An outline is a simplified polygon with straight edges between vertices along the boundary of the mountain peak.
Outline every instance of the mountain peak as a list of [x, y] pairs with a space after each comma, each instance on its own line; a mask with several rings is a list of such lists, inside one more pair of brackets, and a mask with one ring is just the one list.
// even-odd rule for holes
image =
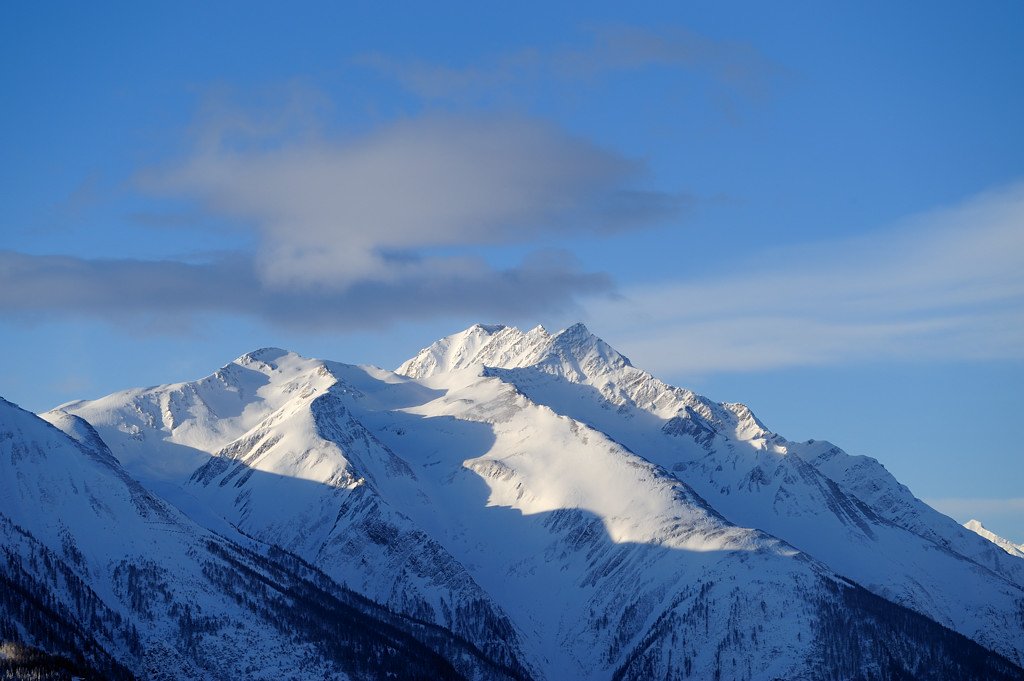
[[439, 340], [399, 367], [395, 372], [415, 378], [422, 378], [435, 374], [480, 365], [495, 368], [518, 368], [542, 364], [550, 369], [555, 365], [564, 364], [576, 371], [586, 364], [592, 370], [604, 365], [614, 369], [631, 365], [629, 360], [591, 332], [583, 323], [576, 323], [552, 336], [541, 324], [525, 334], [516, 327], [477, 324], [461, 332]]
[[1018, 545], [1014, 544], [1010, 541], [992, 532], [984, 527], [981, 522], [975, 519], [972, 519], [962, 525], [967, 529], [990, 541], [1012, 555], [1024, 558], [1024, 544]]
[[289, 351], [275, 347], [264, 347], [247, 353], [236, 359], [235, 363], [245, 366], [255, 363], [259, 363], [266, 364], [273, 367], [277, 361], [284, 357], [294, 354]]
[[331, 373], [324, 360], [305, 357], [294, 352], [274, 347], [268, 347], [255, 350], [244, 355], [219, 370], [214, 376], [229, 382], [240, 380], [240, 376], [248, 374], [252, 377], [263, 375], [257, 379], [257, 384], [262, 385], [268, 378], [273, 383], [288, 383], [300, 380], [302, 376], [310, 376], [309, 380], [319, 384], [325, 376], [329, 382], [334, 380], [328, 375]]
[[583, 322], [578, 322], [563, 330], [558, 335], [574, 336], [584, 337], [593, 335], [585, 325]]
[[[598, 375], [632, 366], [628, 358], [624, 356], [603, 340], [589, 331], [583, 323], [576, 323], [555, 335], [552, 340], [551, 355], [557, 361], [570, 364], [577, 372], [584, 376]], [[550, 365], [550, 361], [545, 363]]]
[[[134, 475], [216, 531], [273, 546], [325, 571], [325, 576], [398, 613], [446, 629], [499, 661], [508, 674], [472, 673], [465, 678], [799, 678], [849, 675], [844, 659], [889, 677], [1024, 679], [1024, 674], [954, 667], [985, 652], [943, 634], [952, 628], [1019, 664], [1024, 660], [1021, 622], [1024, 563], [918, 501], [872, 458], [849, 456], [826, 442], [794, 443], [769, 433], [742, 404], [715, 403], [644, 373], [580, 323], [559, 331], [478, 324], [433, 343], [399, 368], [405, 379], [379, 369], [310, 359], [275, 348], [258, 349], [199, 381], [128, 391], [92, 402], [76, 402], [46, 416], [75, 440], [71, 441], [0, 399], [0, 545], [6, 516], [37, 524], [70, 557], [54, 521], [41, 522], [32, 509], [66, 509], [70, 519], [98, 517], [79, 531], [97, 550], [96, 572], [109, 564], [106, 536], [146, 539], [165, 529], [132, 511], [132, 495], [105, 503], [100, 482], [67, 487], [76, 468]], [[185, 630], [198, 647], [222, 640], [231, 646], [265, 637], [245, 632], [142, 619], [139, 631], [158, 639], [159, 627]], [[120, 570], [95, 590], [138, 600]], [[152, 560], [163, 563], [206, 536], [190, 530], [186, 542]], [[278, 598], [262, 587], [253, 591], [254, 613]], [[96, 457], [71, 456], [97, 433]], [[113, 522], [138, 515], [136, 524], [118, 535]], [[43, 486], [21, 474], [26, 468], [52, 482]], [[720, 662], [730, 658], [749, 663], [723, 670]], [[930, 660], [951, 660], [948, 668], [925, 667]], [[197, 590], [171, 585], [170, 590], [187, 596]], [[205, 575], [198, 563], [188, 580]]]
[[478, 363], [486, 363], [507, 354], [514, 348], [516, 341], [528, 336], [517, 328], [500, 325], [475, 324], [462, 332], [448, 336], [437, 341], [400, 366], [395, 372], [414, 378], [423, 378], [431, 375], [459, 370]]
[[476, 323], [466, 331], [470, 331], [475, 329], [479, 329], [485, 332], [489, 335], [492, 335], [504, 329], [509, 328], [504, 325], [498, 324], [486, 324]]
[[619, 356], [625, 358], [601, 338], [594, 334], [582, 323], [579, 322], [555, 334], [555, 338], [559, 339], [562, 343], [571, 342], [579, 345], [598, 346], [610, 351]]

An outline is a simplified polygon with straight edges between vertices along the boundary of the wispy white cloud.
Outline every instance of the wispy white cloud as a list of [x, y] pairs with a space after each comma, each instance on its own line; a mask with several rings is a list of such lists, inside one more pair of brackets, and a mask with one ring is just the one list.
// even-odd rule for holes
[[[0, 252], [0, 311], [18, 320], [77, 314], [162, 332], [186, 329], [195, 314], [233, 312], [279, 323], [326, 328], [372, 327], [398, 320], [454, 314], [493, 318], [534, 316], [576, 309], [580, 297], [614, 290], [611, 275], [590, 271], [566, 254], [546, 253], [546, 246], [569, 235], [585, 238], [663, 223], [684, 214], [693, 202], [686, 194], [651, 190], [644, 163], [582, 138], [551, 122], [527, 115], [457, 115], [437, 110], [338, 135], [335, 103], [320, 90], [295, 80], [267, 91], [240, 93], [223, 86], [210, 90], [192, 128], [194, 145], [177, 160], [139, 173], [137, 188], [164, 201], [133, 212], [131, 218], [154, 229], [192, 231], [204, 224], [235, 225], [249, 249], [200, 260], [110, 260]], [[505, 89], [583, 82], [651, 67], [702, 74], [743, 97], [761, 97], [776, 68], [748, 45], [719, 43], [683, 29], [646, 30], [625, 25], [590, 29], [574, 46], [499, 56], [491, 68], [463, 69], [399, 62], [377, 54], [356, 60], [394, 78], [426, 100], [486, 96]], [[512, 245], [535, 251], [518, 265], [496, 267], [479, 255], [480, 249]]]
[[670, 281], [627, 287], [616, 300], [595, 302], [589, 306], [591, 321], [647, 367], [662, 372], [697, 373], [843, 363], [860, 360], [1024, 358], [1024, 182], [910, 219], [890, 230], [854, 239], [776, 251], [752, 264], [724, 264], [721, 275], [700, 280]]
[[[676, 72], [700, 73], [709, 77], [717, 86], [727, 88], [731, 94], [755, 102], [770, 97], [772, 80], [786, 71], [747, 43], [717, 41], [683, 27], [667, 26], [656, 30], [630, 25], [603, 25], [584, 30], [582, 44], [544, 50], [529, 48], [496, 56], [488, 63], [479, 61], [472, 66], [461, 67], [414, 60], [403, 60], [377, 53], [362, 55], [355, 62], [375, 69], [398, 82], [408, 90], [425, 99], [455, 102], [514, 97], [516, 92], [551, 82], [579, 84], [592, 83], [608, 75], [635, 72], [650, 68], [662, 68]], [[670, 90], [673, 86], [670, 78], [665, 87]]]
[[143, 180], [148, 191], [198, 200], [210, 211], [251, 226], [259, 240], [259, 277], [270, 286], [329, 286], [341, 290], [358, 282], [390, 283], [426, 275], [421, 256], [432, 249], [536, 242], [555, 232], [598, 232], [644, 226], [678, 213], [685, 199], [637, 189], [643, 166], [534, 118], [431, 117], [394, 123], [360, 139], [339, 143], [310, 139], [240, 150], [224, 143], [202, 147], [177, 167], [149, 173]]
[[[198, 215], [235, 226], [254, 244], [253, 249], [188, 260], [110, 260], [0, 252], [0, 311], [17, 320], [71, 315], [91, 317], [156, 332], [184, 330], [197, 313], [232, 313], [256, 317], [268, 323], [326, 329], [377, 328], [396, 321], [452, 315], [498, 318], [533, 316], [575, 309], [579, 297], [613, 290], [609, 274], [588, 271], [569, 253], [549, 250], [550, 237], [588, 236], [645, 227], [682, 214], [689, 198], [645, 189], [643, 164], [568, 133], [557, 125], [530, 117], [430, 116], [393, 122], [362, 135], [343, 139], [325, 135], [319, 124], [323, 102], [300, 87], [276, 111], [237, 109], [221, 100], [207, 107], [196, 126], [193, 147], [180, 160], [139, 174], [139, 188], [152, 196], [174, 200], [170, 217], [151, 212], [141, 216], [150, 227], [186, 231], [197, 226], [180, 216]], [[512, 245], [533, 251], [516, 265], [492, 266], [476, 249]]]

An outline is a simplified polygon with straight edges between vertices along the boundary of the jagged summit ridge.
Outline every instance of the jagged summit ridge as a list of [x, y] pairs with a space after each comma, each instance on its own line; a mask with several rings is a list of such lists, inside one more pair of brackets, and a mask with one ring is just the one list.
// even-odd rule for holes
[[428, 379], [473, 367], [475, 371], [500, 375], [521, 388], [535, 379], [530, 376], [540, 374], [591, 387], [618, 407], [635, 407], [665, 419], [699, 416], [708, 427], [730, 431], [742, 430], [748, 437], [767, 437], [771, 435], [747, 407], [738, 403], [718, 404], [687, 390], [668, 385], [633, 365], [628, 358], [593, 333], [583, 323], [577, 323], [553, 335], [541, 326], [525, 333], [515, 327], [475, 325], [464, 331], [439, 340], [396, 369], [396, 373], [416, 379]]
[[[69, 403], [64, 409], [90, 426], [139, 479], [192, 500], [225, 528], [286, 549], [387, 608], [454, 631], [493, 658], [536, 678], [643, 678], [671, 676], [750, 678], [835, 676], [807, 672], [808, 659], [824, 665], [821, 622], [835, 622], [838, 610], [865, 618], [850, 584], [905, 606], [1021, 663], [1024, 563], [922, 504], [869, 457], [852, 457], [825, 441], [790, 442], [767, 429], [743, 404], [716, 402], [661, 382], [579, 324], [556, 333], [480, 324], [435, 342], [394, 372], [307, 358], [276, 348], [253, 350], [199, 381], [125, 392], [92, 402]], [[722, 655], [758, 662], [730, 672], [720, 665]], [[864, 635], [887, 647], [869, 627]], [[75, 429], [70, 415], [61, 428]]]
[[1024, 558], [1024, 544], [1017, 545], [1006, 539], [992, 532], [983, 526], [981, 522], [975, 519], [971, 519], [966, 523], [964, 523], [964, 527], [973, 532], [997, 545], [1011, 555], [1018, 557]]
[[[336, 379], [323, 361], [305, 358], [295, 353], [275, 348], [265, 348], [244, 355], [201, 380], [118, 392], [98, 400], [69, 402], [52, 411], [79, 415], [90, 423], [109, 446], [115, 457], [138, 478], [183, 481], [212, 454], [216, 453], [276, 412], [299, 409], [334, 384]], [[133, 444], [145, 444], [143, 450]], [[51, 420], [57, 416], [43, 415]]]
[[631, 366], [630, 361], [588, 330], [584, 324], [578, 323], [552, 335], [542, 325], [524, 333], [515, 327], [477, 324], [462, 332], [439, 340], [400, 366], [395, 372], [415, 378], [426, 378], [432, 375], [454, 371], [477, 365], [504, 368], [512, 368], [544, 364], [554, 373], [572, 373], [578, 378]]
[[540, 325], [526, 334], [515, 327], [476, 324], [462, 332], [440, 339], [397, 368], [396, 373], [415, 378], [425, 378], [433, 375], [455, 371], [479, 364], [514, 364], [534, 355], [547, 345], [551, 335]]
[[[827, 441], [791, 442], [772, 432], [742, 403], [715, 403], [686, 390], [670, 386], [635, 367], [579, 324], [555, 335], [537, 336], [532, 344], [522, 342], [526, 335], [513, 329], [483, 335], [477, 346], [463, 341], [463, 333], [444, 339], [418, 356], [427, 362], [403, 365], [411, 374], [431, 381], [446, 366], [476, 366], [479, 373], [511, 385], [531, 400], [595, 429], [687, 482], [733, 524], [764, 529], [878, 592], [911, 604], [945, 625], [994, 644], [1004, 653], [1020, 660], [1024, 634], [1011, 605], [988, 624], [956, 584], [959, 579], [970, 580], [971, 570], [993, 571], [1000, 577], [990, 586], [1011, 603], [1024, 599], [1024, 565], [967, 532], [918, 500], [871, 457], [851, 457]], [[919, 554], [934, 554], [926, 574], [920, 574]], [[873, 559], [865, 560], [864, 546], [872, 546]]]
[[281, 348], [272, 346], [268, 346], [251, 351], [241, 356], [234, 363], [245, 364], [253, 361], [266, 362], [270, 362], [281, 357], [296, 354]]

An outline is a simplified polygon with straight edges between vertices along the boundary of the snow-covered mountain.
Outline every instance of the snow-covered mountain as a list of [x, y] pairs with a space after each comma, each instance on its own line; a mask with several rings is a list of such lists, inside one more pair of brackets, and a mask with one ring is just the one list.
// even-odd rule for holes
[[1017, 557], [1024, 558], [1024, 544], [1015, 544], [1008, 540], [986, 529], [979, 520], [973, 519], [964, 524], [965, 528], [992, 542], [1010, 554]]
[[[832, 569], [890, 600], [916, 610], [1020, 662], [1024, 643], [1024, 621], [1021, 617], [1024, 561], [1016, 560], [917, 499], [873, 458], [849, 456], [828, 442], [792, 443], [769, 430], [742, 404], [715, 404], [686, 390], [670, 387], [640, 370], [579, 324], [551, 337], [542, 327], [525, 334], [513, 328], [475, 327], [434, 344], [398, 369], [400, 373], [423, 379], [460, 367], [484, 364], [484, 372], [514, 386], [531, 399], [601, 431], [649, 461], [661, 465], [686, 482], [734, 524], [762, 529], [828, 564]], [[985, 602], [999, 605], [978, 607], [980, 594]]]
[[391, 610], [450, 631], [473, 646], [483, 661], [510, 676], [551, 679], [700, 678], [1024, 678], [1024, 562], [918, 501], [873, 459], [850, 456], [826, 442], [792, 443], [766, 429], [743, 404], [719, 404], [656, 380], [578, 324], [557, 334], [480, 325], [436, 342], [393, 372], [305, 358], [274, 348], [247, 354], [200, 381], [118, 393], [97, 401], [69, 403], [43, 416], [53, 423], [126, 470], [151, 499], [158, 493], [211, 530], [261, 546], [274, 545], [348, 588]]
[[[47, 654], [29, 668], [35, 671], [59, 669], [85, 678], [258, 679], [307, 678], [344, 680], [387, 678], [388, 673], [431, 678], [504, 678], [500, 668], [445, 631], [396, 616], [331, 582], [321, 573], [284, 552], [253, 541], [234, 531], [230, 540], [196, 524], [176, 508], [146, 490], [124, 471], [93, 428], [79, 417], [57, 411], [48, 415], [53, 425], [0, 398], [0, 641], [15, 641]], [[29, 674], [23, 678], [52, 678]]]

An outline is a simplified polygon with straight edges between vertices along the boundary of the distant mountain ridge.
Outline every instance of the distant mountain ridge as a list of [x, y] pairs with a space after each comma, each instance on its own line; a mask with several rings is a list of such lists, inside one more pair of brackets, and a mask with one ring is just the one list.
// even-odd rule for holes
[[995, 534], [985, 528], [980, 521], [973, 519], [964, 524], [965, 528], [992, 542], [1013, 556], [1024, 558], [1024, 544], [1014, 544], [1008, 540]]
[[[244, 562], [274, 560], [294, 566], [263, 570], [286, 582], [310, 570], [335, 584], [318, 597], [349, 604], [358, 594], [396, 614], [361, 606], [368, 622], [393, 618], [391, 639], [426, 647], [455, 674], [469, 678], [604, 679], [691, 678], [1024, 678], [1024, 561], [921, 503], [874, 459], [850, 456], [825, 441], [793, 443], [770, 431], [742, 404], [718, 403], [659, 381], [578, 324], [557, 333], [481, 324], [440, 340], [392, 371], [304, 358], [277, 348], [250, 352], [200, 381], [127, 391], [89, 402], [72, 402], [44, 415], [77, 450], [145, 504], [156, 504], [218, 549], [214, 554], [263, 556], [213, 561], [199, 579], [214, 594]], [[103, 646], [111, 658], [136, 671], [141, 663], [111, 642]], [[29, 533], [40, 536], [62, 522], [56, 513]], [[373, 678], [371, 672], [354, 666], [339, 672], [346, 678]], [[128, 549], [98, 545], [87, 553], [120, 556]], [[12, 490], [27, 508], [48, 501]], [[12, 460], [22, 438], [9, 428]], [[87, 572], [98, 586], [107, 583], [98, 567]], [[134, 542], [148, 536], [142, 527], [125, 533]], [[91, 538], [94, 528], [67, 529]], [[11, 479], [25, 475], [13, 461]], [[208, 672], [227, 678], [228, 666]]]

